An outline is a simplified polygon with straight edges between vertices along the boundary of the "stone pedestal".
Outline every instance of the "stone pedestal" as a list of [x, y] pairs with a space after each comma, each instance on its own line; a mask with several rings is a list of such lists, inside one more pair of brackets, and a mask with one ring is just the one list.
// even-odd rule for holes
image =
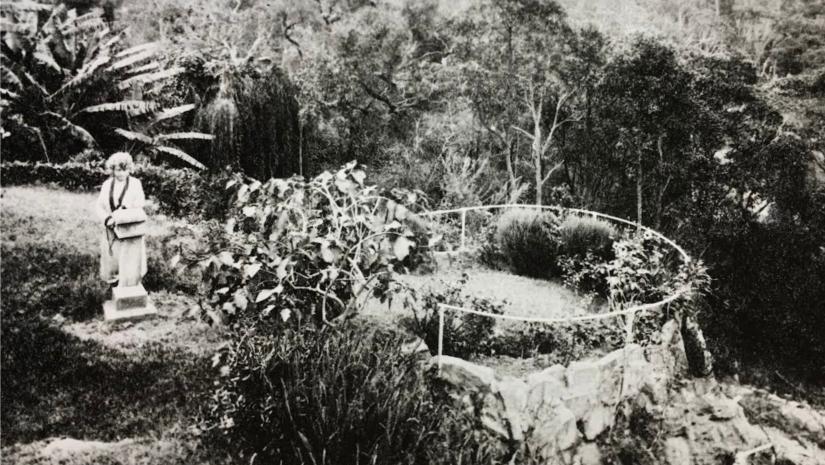
[[118, 286], [112, 289], [112, 299], [103, 303], [105, 321], [115, 321], [131, 319], [138, 319], [157, 314], [157, 310], [150, 300], [147, 292], [141, 283], [142, 276], [145, 270], [145, 245], [142, 231], [134, 229], [129, 233], [117, 233], [121, 236], [117, 239], [118, 271]]
[[150, 300], [146, 291], [142, 284], [134, 286], [116, 287], [112, 290], [113, 298], [103, 303], [104, 313], [104, 317], [106, 321], [116, 321], [130, 319], [138, 319], [157, 314], [157, 309]]

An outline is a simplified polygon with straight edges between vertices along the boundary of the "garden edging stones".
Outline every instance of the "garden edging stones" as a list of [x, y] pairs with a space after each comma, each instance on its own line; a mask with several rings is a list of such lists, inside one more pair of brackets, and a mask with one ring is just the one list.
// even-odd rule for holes
[[[729, 393], [712, 378], [689, 379], [687, 358], [679, 321], [672, 320], [664, 325], [660, 344], [644, 348], [634, 343], [594, 360], [575, 361], [568, 366], [556, 365], [520, 378], [497, 375], [493, 369], [454, 357], [442, 356], [439, 378], [456, 404], [478, 420], [480, 425], [512, 451], [527, 450], [547, 462], [582, 465], [601, 463], [601, 447], [608, 431], [614, 426], [617, 412], [623, 404], [661, 415], [663, 458], [667, 465], [711, 464], [722, 454], [733, 456], [765, 444], [774, 444], [775, 456], [796, 464], [825, 463], [825, 451], [818, 447], [814, 437], [825, 430], [823, 416], [811, 410], [803, 412], [798, 406], [779, 405], [776, 399], [750, 394], [743, 396]], [[748, 420], [743, 408], [758, 403], [771, 403], [766, 419], [768, 429]], [[800, 435], [810, 442], [796, 447], [790, 439]], [[776, 434], [778, 427], [792, 432]]]

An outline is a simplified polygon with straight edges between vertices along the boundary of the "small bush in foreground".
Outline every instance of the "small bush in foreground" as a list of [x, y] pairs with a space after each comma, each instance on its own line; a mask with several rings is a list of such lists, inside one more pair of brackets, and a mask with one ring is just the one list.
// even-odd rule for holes
[[561, 253], [568, 255], [584, 256], [589, 252], [606, 259], [612, 258], [612, 245], [617, 235], [615, 228], [607, 222], [592, 217], [568, 216], [559, 227], [559, 233], [561, 244]]
[[[494, 302], [484, 298], [468, 297], [461, 294], [468, 277], [465, 273], [458, 282], [450, 285], [443, 291], [429, 291], [413, 307], [414, 316], [405, 320], [404, 325], [413, 333], [422, 338], [431, 350], [436, 350], [438, 346], [439, 316], [439, 304], [453, 305], [494, 314], [503, 314], [503, 304]], [[496, 318], [447, 310], [444, 314], [443, 354], [464, 358], [479, 354], [489, 355], [494, 349], [493, 330], [496, 324]]]
[[413, 463], [416, 454], [423, 454], [438, 427], [442, 413], [425, 386], [422, 371], [413, 356], [402, 352], [403, 336], [396, 333], [378, 333], [348, 322], [344, 327], [319, 329], [313, 325], [283, 330], [279, 337], [248, 334], [215, 359], [221, 365], [220, 387], [214, 397], [209, 438], [215, 437], [247, 460], [262, 463], [308, 464], [315, 463], [355, 464], [359, 463], [382, 464]]
[[552, 276], [557, 273], [556, 259], [559, 252], [559, 238], [557, 232], [559, 221], [558, 217], [553, 213], [534, 210], [520, 209], [516, 209], [505, 212], [498, 221], [496, 239], [502, 254], [506, 257], [509, 264], [516, 273], [533, 277], [544, 278]]

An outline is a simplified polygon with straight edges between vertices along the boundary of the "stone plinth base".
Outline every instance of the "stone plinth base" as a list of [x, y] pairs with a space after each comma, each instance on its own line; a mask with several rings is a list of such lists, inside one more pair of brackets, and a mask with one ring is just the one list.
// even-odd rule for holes
[[157, 309], [149, 299], [148, 294], [144, 287], [140, 283], [136, 286], [116, 287], [112, 289], [113, 299], [103, 303], [104, 315], [105, 321], [116, 321], [128, 319], [138, 319], [157, 314]]

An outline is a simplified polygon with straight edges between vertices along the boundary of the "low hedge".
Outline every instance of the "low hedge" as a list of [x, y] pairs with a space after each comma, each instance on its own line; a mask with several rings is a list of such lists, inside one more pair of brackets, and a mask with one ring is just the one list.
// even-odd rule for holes
[[[230, 194], [224, 188], [229, 177], [226, 173], [201, 174], [192, 170], [167, 168], [153, 165], [136, 165], [133, 175], [140, 180], [146, 193], [157, 200], [159, 208], [163, 213], [177, 217], [198, 216], [209, 218], [223, 219], [228, 209]], [[97, 191], [109, 175], [102, 166], [96, 164], [71, 162], [63, 164], [36, 163], [15, 161], [1, 163], [2, 186], [48, 184], [56, 185], [71, 191]]]

